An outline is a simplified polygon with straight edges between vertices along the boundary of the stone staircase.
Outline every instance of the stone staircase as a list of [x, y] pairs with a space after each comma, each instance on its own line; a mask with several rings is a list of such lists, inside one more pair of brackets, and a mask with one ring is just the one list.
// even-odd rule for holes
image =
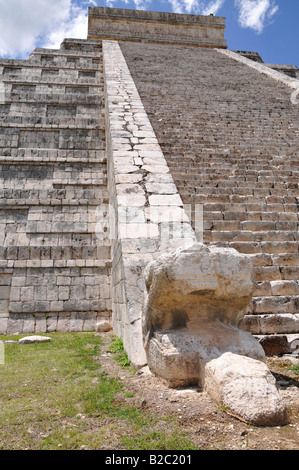
[[[111, 292], [110, 285], [111, 257], [106, 214], [109, 202], [105, 140], [105, 113], [102, 50], [102, 41], [65, 39], [59, 50], [36, 49], [27, 60], [0, 60], [0, 81], [5, 85], [5, 101], [0, 106], [0, 164], [1, 168], [0, 257], [0, 333], [93, 330], [97, 320], [109, 318], [111, 314]], [[243, 328], [257, 335], [271, 335], [298, 334], [299, 314], [298, 166], [299, 108], [290, 102], [290, 88], [212, 49], [147, 43], [121, 42], [121, 47], [178, 189], [195, 229], [198, 205], [203, 210], [203, 242], [232, 247], [252, 257], [255, 266], [256, 284], [254, 295], [243, 324]]]
[[173, 46], [122, 42], [121, 47], [124, 55], [184, 203], [191, 206], [192, 221], [195, 225], [195, 205], [200, 204], [203, 208], [203, 242], [231, 246], [253, 258], [256, 274], [256, 287], [253, 299], [244, 321], [243, 328], [257, 335], [299, 333], [299, 237], [298, 233], [299, 173], [299, 107], [292, 104], [290, 99], [291, 89], [213, 50]]
[[1, 197], [0, 226], [1, 247], [0, 252], [0, 334], [17, 332], [83, 330], [93, 330], [98, 319], [109, 318], [111, 313], [110, 286], [110, 242], [104, 233], [102, 216], [108, 203], [107, 174], [105, 147], [104, 98], [101, 42], [65, 39], [59, 50], [36, 49], [27, 60], [0, 60], [0, 79], [5, 87], [5, 103], [0, 105], [0, 193]]

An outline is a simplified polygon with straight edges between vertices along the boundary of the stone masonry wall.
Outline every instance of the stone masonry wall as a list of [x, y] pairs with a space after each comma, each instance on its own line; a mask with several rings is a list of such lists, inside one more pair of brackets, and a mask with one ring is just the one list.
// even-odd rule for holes
[[[256, 287], [253, 299], [244, 321], [244, 328], [255, 334], [299, 333], [299, 264], [298, 211], [299, 194], [298, 179], [298, 163], [299, 107], [291, 103], [292, 89], [250, 67], [214, 50], [191, 48], [176, 46], [131, 43], [123, 42], [121, 46], [129, 68], [181, 196], [184, 204], [203, 205], [204, 241], [224, 246], [228, 244], [242, 253], [247, 253], [253, 258], [256, 274]], [[287, 81], [292, 78], [283, 75]], [[269, 69], [269, 73], [277, 74]]]
[[111, 311], [110, 288], [110, 241], [106, 238], [103, 210], [108, 204], [107, 175], [105, 147], [104, 101], [101, 42], [78, 40], [65, 40], [59, 50], [36, 49], [27, 60], [0, 60], [0, 80], [5, 88], [4, 102], [0, 103], [0, 187], [1, 201], [0, 224], [0, 334], [13, 333], [76, 330], [94, 330], [97, 319], [110, 317]]
[[196, 238], [162, 152], [145, 111], [117, 41], [103, 41], [103, 48], [106, 106], [106, 128], [110, 205], [110, 235], [112, 243], [112, 274], [111, 289], [114, 333], [123, 339], [125, 349], [134, 365], [143, 366], [146, 360], [142, 337], [142, 311], [145, 288], [144, 269], [149, 262], [167, 251], [194, 242]]
[[206, 16], [149, 11], [98, 7], [89, 7], [88, 39], [121, 40], [174, 44], [183, 44], [195, 46], [214, 47], [227, 48], [226, 41], [224, 38], [225, 26], [225, 18], [211, 15]]
[[[156, 19], [166, 25], [169, 19], [149, 12], [147, 18], [139, 17], [135, 21], [149, 21], [151, 26], [133, 39], [136, 30], [132, 16], [116, 28], [124, 42], [99, 40], [98, 20], [90, 23], [89, 33], [97, 36], [87, 40], [65, 39], [59, 50], [36, 49], [27, 60], [0, 60], [0, 162], [1, 169], [0, 256], [0, 333], [94, 330], [97, 319], [110, 318], [112, 309], [115, 332], [124, 339], [126, 349], [135, 364], [144, 364], [144, 353], [141, 342], [141, 316], [144, 287], [143, 268], [148, 262], [168, 250], [195, 240], [234, 248], [253, 257], [256, 275], [256, 288], [243, 327], [255, 335], [299, 333], [298, 160], [299, 109], [290, 98], [298, 84], [295, 79], [229, 51], [211, 49], [212, 43], [201, 44], [207, 48], [163, 44], [138, 42], [144, 33], [152, 35]], [[126, 21], [132, 22], [129, 36], [124, 38]], [[89, 17], [99, 18], [105, 9], [97, 9]], [[183, 15], [176, 19], [185, 28]], [[171, 36], [173, 30], [166, 27], [165, 34]], [[207, 18], [214, 27], [218, 20]]]

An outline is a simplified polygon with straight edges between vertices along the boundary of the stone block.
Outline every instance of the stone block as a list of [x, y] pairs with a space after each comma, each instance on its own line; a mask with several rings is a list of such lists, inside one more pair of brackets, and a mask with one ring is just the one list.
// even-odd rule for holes
[[286, 408], [279, 394], [274, 377], [269, 370], [265, 363], [248, 357], [237, 355], [227, 352], [220, 357], [213, 360], [208, 363], [205, 368], [206, 380], [205, 388], [218, 404], [226, 408], [228, 413], [235, 417], [252, 425], [261, 426], [278, 426], [287, 424], [289, 420]]
[[50, 342], [51, 340], [51, 338], [50, 337], [35, 335], [31, 335], [33, 336], [27, 336], [20, 339], [19, 338], [19, 343], [22, 344], [28, 344], [39, 343]]
[[96, 322], [95, 327], [95, 331], [98, 332], [107, 332], [112, 330], [113, 328], [111, 322], [106, 320], [103, 320]]
[[259, 342], [262, 346], [267, 356], [277, 356], [290, 353], [290, 347], [287, 336], [285, 335], [267, 335], [260, 338]]
[[222, 405], [227, 406], [231, 414], [249, 423], [259, 425], [275, 425], [286, 424], [287, 418], [286, 410], [275, 386], [275, 380], [265, 364], [265, 354], [263, 348], [251, 334], [241, 330], [240, 326], [250, 302], [254, 288], [253, 264], [250, 258], [230, 248], [223, 248], [196, 243], [164, 255], [148, 264], [144, 273], [145, 277], [146, 291], [143, 310], [142, 325], [144, 344], [149, 368], [157, 375], [166, 380], [169, 386], [174, 387], [197, 384], [208, 391], [214, 399]]

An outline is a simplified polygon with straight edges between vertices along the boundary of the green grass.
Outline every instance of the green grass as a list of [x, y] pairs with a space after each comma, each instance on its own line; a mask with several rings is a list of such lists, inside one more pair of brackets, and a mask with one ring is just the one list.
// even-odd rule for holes
[[290, 370], [296, 374], [297, 375], [299, 375], [299, 364], [293, 366], [289, 367], [288, 366], [288, 370]]
[[123, 342], [120, 338], [114, 335], [112, 337], [112, 341], [110, 346], [109, 351], [110, 352], [114, 353], [115, 360], [123, 367], [130, 367], [131, 363], [129, 359], [127, 354], [124, 349]]
[[[51, 337], [51, 342], [30, 344], [5, 343], [5, 364], [0, 365], [0, 450], [19, 450], [28, 449], [32, 450], [79, 449], [167, 449], [190, 449], [194, 447], [186, 435], [181, 432], [174, 418], [167, 419], [160, 416], [153, 416], [141, 408], [132, 405], [134, 394], [126, 389], [119, 377], [112, 377], [102, 370], [100, 362], [101, 338], [91, 333], [55, 333], [46, 335]], [[120, 364], [127, 368], [127, 358], [120, 341], [114, 336], [109, 349]], [[18, 336], [8, 337], [0, 336], [0, 340], [18, 339]]]

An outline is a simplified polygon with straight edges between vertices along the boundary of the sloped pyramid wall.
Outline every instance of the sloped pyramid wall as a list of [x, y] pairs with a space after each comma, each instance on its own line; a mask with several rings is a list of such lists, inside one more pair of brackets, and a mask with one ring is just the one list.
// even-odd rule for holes
[[92, 330], [98, 318], [110, 318], [111, 309], [110, 292], [110, 241], [104, 239], [104, 224], [97, 227], [101, 210], [108, 202], [107, 177], [105, 146], [104, 103], [101, 43], [81, 40], [65, 40], [59, 50], [36, 49], [27, 60], [0, 60], [0, 79], [5, 89], [4, 103], [0, 104], [0, 192], [1, 196], [0, 303], [0, 333], [43, 331]]
[[[252, 303], [244, 322], [244, 328], [254, 334], [285, 333], [299, 332], [299, 304], [298, 171], [299, 107], [291, 103], [291, 88], [267, 76], [214, 50], [163, 45], [123, 43], [121, 47], [143, 102], [184, 203], [194, 208], [198, 203], [203, 206], [204, 242], [230, 246], [253, 257], [256, 274], [256, 288]], [[192, 216], [193, 225], [195, 220], [193, 211]]]
[[[92, 37], [87, 40], [65, 39], [59, 50], [36, 49], [26, 61], [0, 60], [0, 79], [5, 88], [5, 99], [0, 105], [1, 224], [0, 273], [0, 334], [36, 331], [94, 330], [97, 319], [111, 318], [111, 311], [117, 308], [118, 330], [124, 336], [122, 319], [125, 314], [129, 326], [140, 321], [143, 283], [142, 270], [145, 264], [170, 244], [161, 240], [162, 224], [157, 222], [154, 215], [169, 201], [181, 216], [185, 204], [195, 231], [199, 206], [203, 211], [203, 233], [196, 233], [204, 242], [233, 247], [253, 258], [256, 272], [256, 289], [243, 326], [255, 335], [294, 334], [299, 332], [298, 160], [299, 107], [291, 103], [291, 88], [247, 65], [222, 54], [212, 47], [227, 47], [223, 39], [224, 19], [209, 18], [210, 38], [205, 49], [201, 25], [199, 39], [191, 33], [186, 39], [182, 25], [190, 20], [182, 16], [179, 36], [171, 23], [171, 43], [167, 43], [168, 19], [162, 18], [161, 41], [157, 44], [153, 35], [159, 16], [148, 13], [148, 30], [134, 29], [134, 21], [120, 13], [122, 28], [115, 41], [102, 37], [96, 25], [103, 13], [111, 20], [108, 9], [96, 9], [90, 11]], [[117, 191], [138, 190], [130, 217], [143, 216], [143, 229], [153, 225], [155, 235], [125, 240], [122, 249], [117, 239], [111, 240], [107, 215], [111, 204], [117, 213], [123, 194]], [[190, 240], [196, 236], [184, 218], [183, 225]], [[127, 249], [126, 264], [121, 258]], [[141, 20], [146, 23], [147, 17], [142, 13]], [[125, 30], [125, 41], [120, 41]]]

